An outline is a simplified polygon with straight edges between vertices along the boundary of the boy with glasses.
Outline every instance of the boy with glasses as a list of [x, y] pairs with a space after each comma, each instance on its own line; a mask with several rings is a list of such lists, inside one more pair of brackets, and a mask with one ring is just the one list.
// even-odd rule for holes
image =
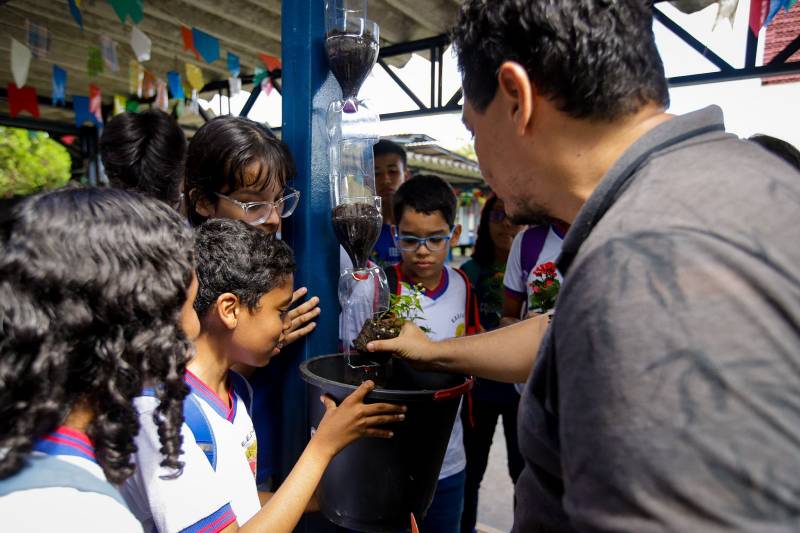
[[[394, 229], [396, 243], [402, 258], [400, 263], [387, 269], [390, 290], [398, 294], [413, 294], [413, 287], [418, 285], [422, 287], [421, 302], [423, 316], [418, 325], [429, 328], [429, 337], [436, 341], [477, 333], [480, 328], [477, 303], [467, 277], [461, 270], [446, 265], [450, 243], [457, 242], [462, 228], [454, 223], [456, 208], [456, 197], [448, 184], [436, 176], [421, 175], [404, 182], [393, 197], [393, 210], [397, 223]], [[463, 504], [466, 459], [464, 450], [461, 417], [457, 415], [439, 478], [439, 482], [432, 504], [421, 527], [422, 531], [433, 533], [455, 533], [459, 531]]]

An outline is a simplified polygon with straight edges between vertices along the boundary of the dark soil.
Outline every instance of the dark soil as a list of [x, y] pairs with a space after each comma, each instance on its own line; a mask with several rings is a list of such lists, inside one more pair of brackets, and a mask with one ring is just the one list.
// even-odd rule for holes
[[380, 211], [374, 206], [365, 203], [340, 204], [332, 210], [332, 222], [335, 235], [346, 251], [356, 269], [362, 269], [366, 267], [369, 256], [380, 235], [383, 220]]
[[344, 100], [355, 96], [377, 60], [379, 46], [371, 32], [367, 32], [362, 35], [348, 34], [335, 30], [327, 34], [325, 45], [331, 70], [341, 86]]
[[380, 364], [384, 364], [391, 359], [391, 352], [370, 352], [366, 349], [368, 343], [375, 340], [384, 340], [394, 338], [398, 336], [400, 332], [401, 324], [393, 317], [386, 317], [378, 320], [374, 319], [368, 319], [364, 324], [359, 334], [353, 342], [353, 344], [359, 355], [354, 356]]

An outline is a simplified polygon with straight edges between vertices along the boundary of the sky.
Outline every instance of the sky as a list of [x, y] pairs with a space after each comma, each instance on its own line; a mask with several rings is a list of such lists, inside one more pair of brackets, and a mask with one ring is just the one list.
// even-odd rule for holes
[[[671, 104], [668, 112], [681, 114], [715, 104], [723, 109], [728, 130], [743, 137], [758, 133], [773, 135], [800, 147], [800, 83], [762, 85], [759, 79], [675, 88], [670, 90]], [[717, 11], [716, 3], [692, 15], [685, 15], [669, 5], [661, 4], [668, 15], [717, 54], [734, 66], [741, 67], [744, 62], [745, 42], [743, 38], [749, 11], [749, 0], [741, 0], [733, 26], [723, 19], [713, 29]], [[460, 113], [381, 121], [380, 134], [423, 133], [435, 138], [445, 148], [457, 149], [471, 143], [470, 135], [462, 125]], [[657, 45], [662, 56], [667, 77], [716, 71], [714, 66], [656, 21], [654, 27]], [[376, 66], [362, 87], [359, 96], [382, 113], [416, 109], [415, 105], [380, 66]], [[391, 67], [425, 104], [429, 99], [430, 62], [420, 56], [414, 55], [402, 68]], [[281, 95], [274, 91], [268, 96], [260, 95], [249, 117], [273, 125], [281, 124]], [[443, 96], [447, 99], [460, 87], [460, 77], [454, 56], [448, 50], [445, 54], [443, 82]], [[231, 101], [231, 110], [238, 113], [250, 93], [244, 91]], [[763, 53], [763, 28], [758, 51], [759, 65]], [[218, 110], [219, 103], [216, 95], [209, 106]], [[223, 110], [227, 110], [227, 102], [223, 96]]]

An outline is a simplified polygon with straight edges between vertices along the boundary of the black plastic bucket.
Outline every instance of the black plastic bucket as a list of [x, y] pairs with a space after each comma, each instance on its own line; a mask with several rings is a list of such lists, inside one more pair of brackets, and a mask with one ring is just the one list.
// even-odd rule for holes
[[[388, 402], [405, 404], [408, 408], [404, 422], [388, 426], [395, 433], [392, 439], [362, 438], [344, 449], [333, 460], [323, 475], [318, 494], [321, 511], [329, 520], [342, 527], [373, 533], [394, 532], [409, 529], [411, 512], [420, 522], [431, 503], [461, 396], [471, 389], [474, 379], [463, 376], [415, 370], [402, 360], [392, 360], [392, 370], [383, 386], [375, 389], [366, 397], [366, 403]], [[309, 383], [312, 433], [324, 414], [324, 408], [318, 398], [324, 392], [340, 402], [357, 388], [349, 374], [345, 355], [338, 354], [319, 357], [305, 362], [300, 367], [303, 379]]]

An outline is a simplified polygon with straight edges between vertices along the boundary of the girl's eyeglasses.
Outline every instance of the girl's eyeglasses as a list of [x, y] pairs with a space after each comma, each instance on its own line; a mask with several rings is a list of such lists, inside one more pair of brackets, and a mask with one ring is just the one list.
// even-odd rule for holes
[[451, 239], [453, 234], [454, 228], [452, 228], [449, 235], [439, 235], [422, 238], [403, 234], [399, 234], [395, 229], [395, 240], [398, 246], [402, 251], [413, 252], [417, 250], [420, 246], [425, 245], [429, 251], [434, 252], [442, 250]]
[[274, 209], [281, 218], [287, 218], [293, 213], [299, 202], [300, 192], [291, 188], [286, 188], [284, 192], [284, 196], [274, 202], [241, 202], [225, 195], [219, 193], [215, 193], [218, 197], [236, 205], [243, 211], [244, 215], [242, 220], [252, 225], [259, 225], [265, 223], [272, 215]]

